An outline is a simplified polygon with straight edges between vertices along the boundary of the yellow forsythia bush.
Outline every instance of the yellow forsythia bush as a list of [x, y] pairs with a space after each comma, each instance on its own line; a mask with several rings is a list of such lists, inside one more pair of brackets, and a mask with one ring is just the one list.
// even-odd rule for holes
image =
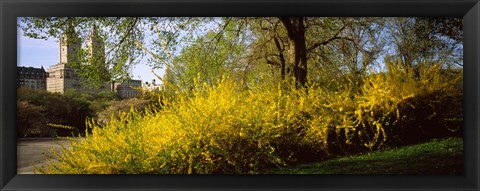
[[101, 126], [90, 120], [88, 126], [91, 130], [92, 134], [80, 141], [72, 141], [71, 148], [64, 150], [62, 154], [58, 154], [58, 161], [52, 162], [38, 170], [43, 173], [78, 174], [104, 174], [119, 173], [138, 174], [142, 173], [153, 174], [236, 173], [259, 173], [269, 168], [285, 165], [295, 160], [295, 151], [305, 149], [300, 149], [302, 138], [307, 127], [302, 112], [306, 111], [307, 103], [296, 97], [288, 95], [284, 95], [280, 89], [269, 91], [237, 91], [234, 82], [230, 80], [224, 80], [216, 86], [211, 86], [203, 84], [193, 91], [193, 95], [179, 93], [173, 101], [165, 104], [161, 110], [150, 109], [141, 114], [133, 109], [129, 112], [125, 112]]
[[367, 78], [362, 88], [362, 94], [356, 96], [356, 102], [357, 106], [354, 115], [355, 124], [352, 130], [354, 137], [358, 137], [355, 145], [363, 145], [368, 148], [372, 149], [380, 147], [386, 143], [390, 145], [398, 145], [418, 142], [438, 137], [451, 135], [451, 132], [459, 130], [460, 124], [456, 125], [455, 129], [447, 130], [443, 122], [449, 118], [456, 117], [461, 120], [462, 110], [462, 102], [463, 92], [458, 86], [463, 76], [461, 72], [451, 72], [449, 68], [442, 68], [440, 64], [427, 65], [430, 63], [420, 63], [416, 69], [404, 66], [400, 62], [396, 63], [386, 61], [386, 65], [388, 70], [386, 73], [373, 75]]
[[386, 60], [387, 72], [375, 74], [366, 77], [359, 93], [353, 90], [354, 87], [346, 87], [341, 90], [329, 91], [322, 88], [310, 88], [309, 93], [302, 96], [307, 99], [310, 118], [304, 142], [315, 149], [323, 151], [328, 154], [349, 154], [360, 151], [376, 149], [383, 146], [396, 146], [424, 141], [429, 139], [457, 135], [461, 132], [463, 92], [459, 85], [463, 76], [461, 70], [456, 70], [445, 68], [438, 64], [421, 63], [416, 70], [410, 67], [406, 67], [401, 63], [390, 62]]
[[[333, 154], [343, 154], [378, 148], [385, 145], [407, 143], [413, 134], [425, 135], [424, 131], [447, 129], [432, 121], [445, 121], [452, 118], [461, 118], [461, 100], [462, 94], [456, 86], [461, 79], [461, 73], [456, 75], [444, 75], [445, 69], [435, 65], [414, 71], [409, 68], [403, 68], [397, 63], [386, 62], [388, 72], [370, 75], [365, 79], [360, 92], [349, 87], [334, 91], [311, 84], [308, 91], [288, 86], [242, 90], [232, 80], [223, 79], [216, 85], [198, 84], [191, 92], [185, 93], [179, 92], [171, 99], [161, 100], [161, 109], [148, 108], [144, 111], [131, 110], [112, 117], [105, 125], [89, 119], [87, 126], [91, 132], [84, 139], [72, 140], [71, 148], [64, 149], [63, 153], [56, 153], [57, 158], [38, 170], [42, 173], [65, 174], [226, 174], [261, 173], [269, 169], [306, 161], [318, 160]], [[445, 102], [456, 103], [451, 106], [443, 106]], [[425, 140], [433, 136], [416, 137]]]

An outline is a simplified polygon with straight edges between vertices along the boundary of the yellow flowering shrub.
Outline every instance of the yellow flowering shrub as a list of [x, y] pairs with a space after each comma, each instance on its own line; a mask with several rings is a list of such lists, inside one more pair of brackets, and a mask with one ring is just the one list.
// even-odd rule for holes
[[[362, 94], [357, 96], [357, 107], [355, 111], [356, 128], [353, 133], [363, 141], [358, 142], [369, 148], [377, 148], [388, 142], [392, 144], [406, 143], [411, 142], [413, 137], [416, 137], [417, 141], [426, 140], [432, 137], [422, 133], [422, 127], [428, 126], [430, 133], [442, 132], [446, 129], [439, 123], [432, 123], [436, 121], [440, 122], [446, 119], [462, 113], [462, 98], [463, 94], [457, 85], [462, 79], [462, 73], [450, 73], [449, 69], [444, 69], [438, 64], [426, 67], [427, 63], [422, 63], [415, 69], [408, 67], [401, 67], [402, 63], [394, 63], [387, 61], [386, 64], [388, 72], [384, 74], [373, 75], [368, 78], [362, 88]], [[460, 125], [457, 124], [457, 130]]]
[[294, 150], [300, 150], [294, 145], [300, 145], [303, 130], [307, 128], [303, 121], [301, 112], [307, 105], [300, 99], [282, 95], [280, 91], [238, 91], [234, 82], [230, 80], [224, 80], [216, 86], [211, 86], [203, 84], [193, 91], [192, 95], [179, 93], [174, 100], [164, 104], [161, 110], [150, 109], [141, 114], [133, 109], [129, 112], [125, 112], [101, 126], [92, 120], [87, 124], [93, 133], [81, 141], [73, 142], [70, 149], [65, 149], [57, 161], [47, 165], [39, 171], [46, 173], [79, 174], [92, 173], [126, 173], [130, 174], [145, 173], [187, 174], [196, 173], [258, 173], [268, 168], [285, 165], [293, 160]]
[[[445, 70], [437, 66], [423, 68], [419, 77], [411, 69], [398, 67], [399, 64], [387, 63], [388, 72], [367, 77], [359, 93], [348, 87], [334, 91], [311, 84], [308, 91], [290, 86], [266, 87], [243, 90], [233, 80], [223, 79], [215, 85], [199, 84], [190, 91], [177, 93], [172, 98], [159, 100], [161, 107], [149, 107], [141, 112], [132, 108], [129, 112], [122, 112], [104, 124], [91, 120], [87, 122], [90, 133], [84, 139], [72, 140], [70, 149], [64, 149], [63, 153], [56, 153], [57, 158], [38, 170], [43, 173], [68, 174], [227, 174], [261, 173], [269, 169], [306, 161], [318, 160], [331, 154], [351, 153], [364, 149], [374, 149], [386, 144], [396, 143], [409, 139], [412, 133], [426, 130], [421, 128], [425, 121], [441, 121], [461, 113], [461, 94], [455, 86], [461, 78], [461, 74], [448, 77], [440, 75]], [[447, 113], [456, 106], [441, 106], [446, 102], [460, 104], [460, 109]]]

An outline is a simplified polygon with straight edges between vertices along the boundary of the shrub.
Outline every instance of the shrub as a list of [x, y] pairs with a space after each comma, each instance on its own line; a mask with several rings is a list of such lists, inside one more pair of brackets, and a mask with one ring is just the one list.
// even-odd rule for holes
[[145, 110], [148, 101], [136, 98], [130, 98], [128, 99], [117, 101], [113, 101], [107, 108], [102, 111], [98, 113], [98, 121], [102, 123], [106, 123], [112, 119], [110, 118], [117, 118], [117, 120], [121, 114], [122, 116], [122, 113], [128, 113], [133, 107], [136, 111], [141, 112]]
[[[444, 121], [450, 118], [458, 118], [462, 113], [461, 105], [463, 93], [455, 86], [462, 78], [461, 73], [457, 74], [448, 74], [449, 69], [444, 69], [438, 64], [426, 67], [427, 63], [422, 63], [419, 70], [416, 71], [411, 68], [405, 68], [399, 63], [391, 63], [387, 61], [386, 64], [388, 72], [383, 74], [372, 75], [366, 81], [362, 88], [362, 94], [357, 96], [357, 106], [354, 112], [355, 117], [352, 118], [355, 125], [346, 132], [357, 142], [353, 145], [363, 145], [371, 149], [380, 147], [386, 143], [390, 145], [397, 145], [423, 141], [441, 136], [451, 136], [453, 131], [458, 131], [458, 123], [456, 129], [450, 129], [449, 133], [445, 133], [446, 126], [440, 124]], [[433, 137], [426, 134], [438, 134]], [[452, 103], [448, 106], [444, 103]]]
[[451, 73], [449, 68], [442, 68], [439, 64], [426, 67], [427, 63], [421, 64], [416, 72], [410, 68], [403, 68], [401, 63], [393, 63], [386, 61], [387, 71], [384, 73], [374, 74], [365, 79], [360, 92], [356, 88], [347, 85], [332, 91], [325, 88], [312, 85], [308, 94], [300, 95], [300, 100], [305, 97], [305, 102], [309, 104], [307, 112], [311, 118], [306, 120], [308, 128], [304, 139], [307, 145], [313, 146], [311, 150], [323, 151], [327, 154], [350, 154], [387, 146], [396, 146], [424, 141], [434, 138], [438, 138], [461, 134], [463, 91], [456, 86], [462, 79], [462, 73]]
[[[79, 97], [66, 96], [61, 94], [35, 90], [20, 88], [17, 91], [17, 101], [25, 101], [33, 105], [43, 108], [43, 113], [47, 119], [44, 125], [48, 123], [70, 126], [76, 127], [80, 133], [85, 132], [85, 119], [88, 117], [94, 117], [94, 112], [89, 108], [90, 104], [85, 100]], [[67, 129], [57, 129], [57, 135], [66, 136], [71, 135], [72, 131]]]
[[[286, 96], [282, 98], [278, 92], [267, 91], [263, 92], [241, 92], [235, 91], [235, 85], [232, 81], [226, 80], [216, 86], [209, 86], [205, 84], [193, 91], [193, 95], [179, 94], [175, 100], [165, 104], [163, 110], [147, 110], [143, 115], [133, 108], [130, 113], [121, 113], [118, 118], [112, 118], [106, 125], [100, 126], [94, 122], [88, 123], [92, 129], [92, 135], [87, 136], [84, 141], [72, 144], [72, 149], [65, 151], [58, 161], [47, 166], [44, 172], [51, 173], [177, 173], [185, 174], [196, 173], [258, 173], [266, 169], [277, 166], [282, 166], [293, 160], [291, 152], [298, 150], [303, 133], [298, 133], [307, 127], [302, 123], [302, 115], [298, 109], [298, 105]], [[289, 146], [288, 152], [282, 151], [285, 146]]]
[[[89, 174], [114, 174], [118, 173], [137, 174], [196, 174], [219, 173], [261, 173], [268, 169], [308, 161], [321, 159], [330, 155], [359, 152], [392, 145], [406, 144], [412, 141], [412, 135], [420, 135], [414, 141], [426, 140], [433, 137], [446, 136], [460, 129], [452, 129], [447, 119], [454, 118], [461, 118], [461, 94], [455, 86], [461, 78], [461, 74], [456, 75], [442, 74], [445, 70], [438, 66], [424, 67], [418, 76], [408, 68], [401, 68], [397, 63], [387, 63], [388, 72], [371, 75], [363, 81], [361, 88], [348, 86], [340, 87], [333, 91], [314, 84], [310, 85], [308, 91], [289, 86], [254, 88], [243, 92], [232, 80], [224, 79], [216, 85], [199, 84], [190, 92], [185, 93], [179, 92], [171, 99], [158, 99], [157, 105], [146, 109], [131, 107], [136, 102], [132, 100], [118, 104], [124, 111], [102, 124], [92, 120], [87, 123], [92, 133], [80, 142], [72, 142], [71, 149], [65, 149], [62, 154], [57, 154], [59, 160], [48, 164], [40, 171], [44, 173]], [[455, 103], [448, 106], [442, 105], [446, 102]], [[151, 96], [159, 98], [163, 96]]]
[[44, 111], [42, 107], [36, 106], [29, 103], [25, 101], [17, 101], [17, 116], [16, 120], [17, 124], [17, 137], [44, 136], [48, 135], [48, 128], [46, 124], [47, 119], [43, 113]]
[[116, 100], [120, 99], [120, 95], [116, 92], [108, 91], [103, 91], [99, 92], [97, 96], [96, 95], [97, 99], [110, 100]]

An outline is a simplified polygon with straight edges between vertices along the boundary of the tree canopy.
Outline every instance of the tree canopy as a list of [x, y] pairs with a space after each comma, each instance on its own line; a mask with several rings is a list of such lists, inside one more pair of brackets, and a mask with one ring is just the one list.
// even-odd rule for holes
[[212, 83], [222, 75], [229, 75], [244, 83], [246, 87], [252, 82], [265, 80], [271, 82], [281, 81], [296, 84], [297, 88], [306, 87], [308, 80], [326, 84], [332, 78], [359, 83], [362, 76], [382, 67], [377, 62], [383, 58], [400, 58], [405, 65], [414, 66], [421, 62], [428, 62], [459, 66], [463, 64], [462, 30], [463, 22], [461, 18], [350, 18], [278, 17], [253, 18], [245, 17], [200, 18], [176, 17], [24, 17], [19, 24], [25, 36], [38, 39], [59, 38], [63, 35], [78, 35], [80, 39], [87, 39], [93, 28], [97, 28], [99, 37], [105, 44], [105, 54], [104, 67], [85, 63], [91, 62], [93, 58], [87, 56], [88, 46], [82, 45], [79, 62], [71, 64], [79, 71], [81, 76], [88, 77], [90, 84], [97, 84], [106, 80], [114, 81], [129, 78], [128, 69], [137, 64], [149, 54], [150, 59], [145, 63], [154, 69], [167, 68], [170, 82], [187, 89], [197, 77], [201, 82]]

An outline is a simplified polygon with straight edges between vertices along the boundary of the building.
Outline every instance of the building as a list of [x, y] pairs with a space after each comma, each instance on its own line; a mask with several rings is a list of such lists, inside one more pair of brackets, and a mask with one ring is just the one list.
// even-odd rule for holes
[[146, 90], [151, 91], [165, 91], [165, 86], [163, 84], [157, 83], [156, 84], [155, 79], [153, 79], [151, 83], [145, 82], [144, 87]]
[[47, 70], [48, 74], [47, 81], [47, 91], [52, 92], [60, 93], [64, 93], [68, 89], [72, 88], [77, 90], [81, 89], [81, 79], [77, 76], [75, 72], [67, 63], [71, 63], [78, 62], [77, 55], [81, 47], [81, 42], [76, 33], [73, 30], [63, 34], [59, 42], [59, 57], [60, 63], [52, 66]]
[[98, 88], [89, 88], [82, 84], [84, 80], [75, 73], [74, 69], [69, 66], [68, 64], [64, 63], [60, 63], [50, 67], [48, 70], [47, 87], [47, 91], [51, 92], [62, 93], [62, 94], [69, 89], [73, 89], [79, 92], [85, 92], [98, 93], [102, 91], [111, 91], [110, 84], [109, 82], [105, 82]]
[[36, 90], [46, 90], [46, 82], [47, 74], [43, 67], [39, 68], [27, 67], [17, 67], [17, 88], [23, 87], [30, 88]]
[[81, 87], [81, 81], [76, 75], [73, 69], [68, 66], [68, 65], [64, 63], [60, 63], [50, 67], [48, 70], [47, 85], [47, 91], [52, 92], [60, 93], [64, 93], [66, 89], [71, 88], [77, 89]]
[[114, 83], [113, 88], [108, 78], [104, 78], [105, 82], [98, 88], [89, 88], [82, 83], [86, 80], [80, 77], [70, 65], [73, 63], [79, 63], [93, 65], [98, 68], [104, 73], [108, 75], [108, 70], [105, 61], [105, 46], [103, 40], [97, 32], [97, 27], [94, 26], [88, 38], [86, 46], [88, 54], [85, 60], [81, 61], [77, 58], [81, 49], [81, 41], [73, 30], [64, 34], [60, 40], [60, 63], [52, 66], [48, 69], [48, 74], [46, 80], [46, 87], [47, 91], [52, 92], [65, 93], [68, 89], [73, 89], [78, 92], [87, 93], [98, 93], [104, 91], [116, 91], [123, 98], [138, 96], [141, 92], [133, 87], [141, 88], [141, 80], [129, 80], [119, 83]]
[[88, 38], [87, 45], [88, 56], [87, 57], [86, 64], [88, 64], [93, 65], [104, 73], [106, 74], [108, 73], [108, 69], [105, 63], [105, 47], [104, 42], [102, 38], [97, 32], [97, 27], [94, 25], [92, 30]]
[[68, 27], [67, 32], [62, 35], [59, 42], [59, 57], [60, 63], [64, 64], [69, 63], [78, 62], [78, 55], [79, 51], [81, 48], [81, 41], [77, 34], [72, 27]]
[[[84, 80], [76, 74], [75, 70], [69, 64], [80, 62], [78, 58], [79, 50], [81, 50], [81, 41], [76, 33], [72, 30], [62, 36], [59, 43], [60, 53], [60, 63], [52, 66], [47, 70], [48, 74], [46, 86], [47, 91], [52, 92], [63, 93], [69, 89], [73, 89], [79, 92], [90, 92], [97, 93], [103, 91], [112, 91], [108, 82], [106, 82], [99, 88], [88, 88], [82, 84]], [[104, 54], [100, 51], [105, 49], [104, 48], [103, 42], [99, 39], [92, 36], [99, 36], [96, 34], [96, 30], [92, 30], [88, 43], [88, 47], [95, 47], [90, 49], [90, 53], [102, 54], [98, 58], [104, 58]], [[99, 59], [94, 63], [100, 66], [105, 67], [104, 63], [104, 59]], [[98, 57], [92, 56], [96, 58]], [[99, 62], [103, 61], [103, 63]]]
[[116, 91], [119, 95], [121, 98], [125, 98], [136, 97], [140, 96], [140, 92], [139, 89], [140, 89], [142, 84], [141, 80], [136, 80], [130, 79], [132, 80], [126, 80], [120, 83], [115, 83], [114, 87], [114, 91]]

